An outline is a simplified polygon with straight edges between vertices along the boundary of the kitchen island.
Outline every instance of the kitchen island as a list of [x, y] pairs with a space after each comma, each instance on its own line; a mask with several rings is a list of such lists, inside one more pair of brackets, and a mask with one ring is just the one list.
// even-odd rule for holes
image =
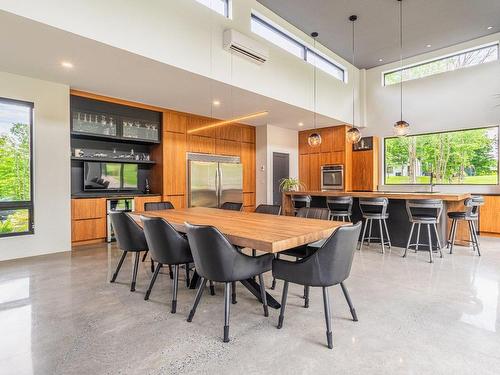
[[[359, 198], [366, 198], [385, 197], [389, 199], [388, 211], [389, 215], [387, 222], [389, 234], [391, 238], [392, 245], [400, 247], [406, 247], [411, 226], [408, 217], [406, 209], [406, 200], [433, 199], [443, 200], [444, 204], [444, 208], [438, 228], [441, 242], [444, 247], [451, 222], [447, 217], [447, 212], [454, 211], [465, 211], [464, 200], [472, 195], [468, 193], [394, 192], [384, 191], [362, 192], [335, 191], [310, 191], [288, 192], [283, 193], [282, 204], [284, 215], [293, 215], [293, 211], [292, 196], [299, 196], [310, 195], [313, 199], [311, 203], [311, 207], [326, 207], [326, 197], [352, 196], [354, 199], [352, 220], [355, 222], [361, 220], [361, 213], [359, 207]], [[466, 223], [459, 222], [457, 229], [456, 244], [466, 244], [469, 239], [469, 234], [468, 227]], [[426, 244], [427, 240], [425, 231], [422, 231], [421, 242]], [[373, 236], [379, 236], [377, 225], [373, 227], [374, 232]]]

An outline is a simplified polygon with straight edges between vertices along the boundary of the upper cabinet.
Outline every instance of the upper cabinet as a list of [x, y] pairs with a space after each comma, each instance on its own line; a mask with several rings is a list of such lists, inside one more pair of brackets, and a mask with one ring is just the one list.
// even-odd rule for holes
[[[324, 128], [313, 130], [314, 129], [299, 132], [299, 154], [310, 154], [332, 152], [342, 152], [346, 150], [346, 126], [339, 126]], [[308, 136], [315, 132], [319, 133], [322, 139], [322, 144], [318, 147], [311, 147], [308, 143]]]

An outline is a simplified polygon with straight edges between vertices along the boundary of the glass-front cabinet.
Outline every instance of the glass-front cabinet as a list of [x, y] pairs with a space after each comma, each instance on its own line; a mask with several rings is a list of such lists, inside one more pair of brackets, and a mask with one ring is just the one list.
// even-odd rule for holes
[[156, 143], [160, 143], [160, 125], [158, 122], [120, 116], [111, 114], [94, 112], [85, 110], [72, 109], [72, 126], [71, 130], [73, 134], [99, 137], [112, 138], [133, 141]]

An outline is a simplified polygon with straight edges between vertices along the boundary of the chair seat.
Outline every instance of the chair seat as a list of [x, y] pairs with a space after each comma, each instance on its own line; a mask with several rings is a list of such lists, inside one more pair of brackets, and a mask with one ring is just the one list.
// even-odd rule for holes
[[372, 213], [367, 212], [363, 213], [363, 218], [368, 219], [387, 219], [389, 216], [389, 214], [385, 213], [387, 214], [383, 215], [379, 213]]
[[343, 215], [348, 216], [352, 215], [352, 212], [348, 211], [330, 211], [333, 216], [339, 216]]
[[477, 216], [473, 216], [469, 215], [465, 212], [450, 212], [447, 214], [450, 219], [454, 219], [471, 220], [476, 220], [477, 218]]
[[412, 219], [413, 219], [412, 222], [423, 222], [432, 223], [436, 223], [438, 219], [436, 217], [430, 216], [413, 216]]

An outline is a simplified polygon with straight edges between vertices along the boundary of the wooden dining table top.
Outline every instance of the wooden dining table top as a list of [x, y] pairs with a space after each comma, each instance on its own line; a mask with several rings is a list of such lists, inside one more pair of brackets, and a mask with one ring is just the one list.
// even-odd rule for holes
[[185, 222], [198, 225], [211, 225], [217, 227], [228, 239], [233, 245], [250, 248], [271, 253], [276, 253], [299, 246], [311, 243], [328, 237], [340, 226], [352, 225], [344, 222], [284, 216], [247, 212], [234, 211], [211, 208], [196, 207], [194, 208], [172, 209], [167, 210], [136, 212], [130, 213], [134, 220], [140, 224], [140, 216], [161, 217], [170, 223], [178, 232], [186, 233]]

